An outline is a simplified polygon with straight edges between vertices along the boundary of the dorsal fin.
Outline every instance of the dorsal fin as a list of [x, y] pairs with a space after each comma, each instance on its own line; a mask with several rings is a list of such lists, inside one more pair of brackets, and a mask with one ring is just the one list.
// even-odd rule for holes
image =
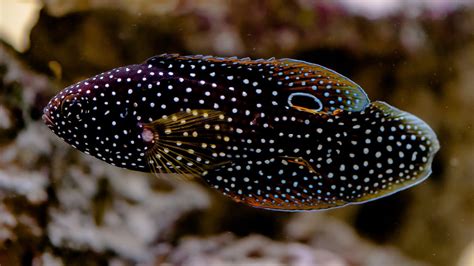
[[[284, 86], [290, 91], [296, 95], [302, 96], [306, 94], [309, 98], [317, 99], [317, 102], [321, 104], [321, 110], [314, 111], [327, 113], [338, 110], [353, 111], [355, 112], [364, 110], [370, 102], [366, 94], [361, 87], [351, 80], [336, 72], [319, 65], [291, 59], [279, 59], [277, 61], [274, 75], [279, 85]], [[306, 107], [296, 105], [295, 108], [302, 107]]]
[[[251, 60], [248, 58], [226, 57], [228, 58], [197, 55], [187, 56], [172, 55], [166, 54], [150, 58], [146, 63], [153, 64], [168, 60], [179, 61], [195, 61], [203, 60], [210, 63], [220, 63], [222, 71], [236, 71], [230, 69], [229, 65], [235, 65], [246, 66], [250, 69], [258, 69], [259, 74], [258, 78], [265, 80], [267, 89], [277, 89], [285, 92], [288, 98], [288, 105], [300, 111], [306, 111], [312, 113], [331, 113], [338, 110], [357, 112], [364, 110], [370, 102], [366, 94], [361, 87], [351, 80], [336, 72], [319, 65], [292, 59], [276, 59], [272, 58], [265, 60]], [[291, 101], [293, 96], [297, 96], [305, 101], [312, 100], [311, 103], [317, 103], [317, 107], [306, 106]], [[246, 74], [241, 74], [243, 80]], [[304, 97], [310, 97], [305, 100]]]

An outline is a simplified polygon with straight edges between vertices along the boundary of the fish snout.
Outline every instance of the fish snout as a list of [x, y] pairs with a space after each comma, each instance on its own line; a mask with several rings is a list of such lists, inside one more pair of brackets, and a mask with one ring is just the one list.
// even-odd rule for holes
[[50, 109], [47, 105], [43, 110], [43, 114], [42, 117], [43, 122], [49, 127], [50, 127], [54, 126], [54, 122], [51, 118]]

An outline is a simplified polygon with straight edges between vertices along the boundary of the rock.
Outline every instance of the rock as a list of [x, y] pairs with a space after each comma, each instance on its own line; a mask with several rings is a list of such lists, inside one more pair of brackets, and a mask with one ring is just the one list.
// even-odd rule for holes
[[77, 250], [92, 250], [99, 253], [111, 251], [123, 258], [143, 262], [150, 261], [154, 255], [153, 248], [156, 241], [163, 241], [172, 236], [176, 222], [190, 212], [206, 208], [209, 203], [206, 194], [195, 184], [176, 181], [166, 182], [169, 188], [166, 192], [153, 190], [153, 176], [123, 170], [107, 165], [95, 159], [81, 156], [82, 163], [77, 165], [89, 165], [85, 168], [74, 166], [68, 167], [60, 179], [55, 182], [59, 206], [50, 209], [51, 220], [48, 225], [48, 235], [53, 245], [59, 248], [65, 247]]
[[285, 234], [288, 240], [303, 242], [315, 249], [325, 249], [338, 255], [350, 265], [366, 265], [370, 266], [385, 265], [414, 265], [425, 265], [424, 263], [408, 258], [402, 254], [394, 246], [379, 246], [372, 243], [359, 237], [354, 230], [342, 222], [323, 214], [308, 213], [295, 215], [288, 223], [285, 229]]
[[460, 266], [467, 266], [474, 265], [474, 242], [473, 242], [464, 249], [460, 257], [457, 265]]
[[19, 196], [23, 196], [27, 198], [29, 202], [34, 203], [38, 203], [43, 202], [47, 200], [47, 195], [45, 190], [48, 183], [47, 177], [43, 174], [36, 172], [31, 172], [19, 170], [20, 169], [11, 168], [9, 169], [0, 171], [0, 198], [4, 199], [4, 198], [8, 197]]
[[60, 266], [64, 265], [61, 259], [61, 258], [58, 257], [54, 255], [49, 252], [46, 252], [36, 256], [33, 260], [32, 266]]
[[0, 204], [0, 244], [1, 242], [3, 247], [3, 243], [4, 243], [8, 240], [13, 241], [17, 240], [12, 230], [14, 228], [17, 226], [18, 222], [15, 217], [13, 213], [9, 210], [7, 208], [4, 204]]
[[[41, 99], [48, 99], [53, 85], [46, 77], [26, 69], [13, 53], [1, 45], [0, 50], [3, 54], [0, 62], [2, 87], [0, 101], [2, 125], [0, 136], [8, 136], [0, 141], [0, 215], [0, 246], [7, 248], [6, 258], [16, 258], [32, 252], [38, 255], [31, 259], [31, 263], [47, 265], [67, 263], [72, 259], [47, 252], [42, 253], [37, 250], [40, 242], [46, 246], [40, 249], [69, 250], [91, 254], [83, 257], [84, 261], [97, 261], [99, 254], [112, 253], [121, 261], [147, 262], [154, 258], [156, 244], [169, 241], [177, 229], [176, 225], [178, 220], [183, 219], [187, 214], [208, 208], [209, 204], [208, 196], [201, 187], [194, 183], [178, 181], [172, 177], [165, 179], [158, 179], [150, 175], [119, 169], [74, 151], [61, 140], [52, 134], [42, 122], [37, 120], [45, 103]], [[12, 113], [19, 113], [22, 122], [16, 122]], [[15, 260], [9, 260], [4, 264], [15, 264]]]
[[349, 264], [334, 253], [323, 249], [316, 249], [300, 243], [273, 241], [267, 238], [256, 235], [252, 235], [242, 238], [237, 238], [231, 234], [224, 234], [222, 235], [206, 238], [188, 238], [182, 239], [180, 243], [167, 257], [163, 262], [173, 265], [260, 265], [302, 265], [341, 266]]

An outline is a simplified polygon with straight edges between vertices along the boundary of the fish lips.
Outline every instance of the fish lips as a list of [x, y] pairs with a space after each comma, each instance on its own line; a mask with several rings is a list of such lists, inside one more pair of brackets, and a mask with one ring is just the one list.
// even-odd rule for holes
[[51, 118], [49, 112], [49, 108], [47, 107], [46, 106], [43, 110], [43, 112], [42, 119], [45, 124], [49, 127], [53, 127], [54, 126], [54, 122]]

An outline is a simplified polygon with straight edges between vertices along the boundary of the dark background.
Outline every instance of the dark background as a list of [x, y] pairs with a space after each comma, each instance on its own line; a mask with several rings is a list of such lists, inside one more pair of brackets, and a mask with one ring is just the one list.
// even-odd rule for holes
[[[473, 265], [474, 254], [474, 8], [459, 1], [431, 1], [407, 3], [384, 12], [375, 8], [369, 1], [300, 1], [219, 1], [215, 0], [111, 1], [48, 1], [44, 0], [32, 30], [24, 33], [29, 41], [29, 47], [20, 50], [5, 38], [0, 42], [0, 264], [71, 265], [185, 264], [189, 265], [222, 264], [360, 265]], [[40, 122], [41, 111], [51, 97], [67, 85], [114, 67], [141, 62], [151, 56], [163, 53], [202, 54], [259, 58], [288, 57], [321, 64], [349, 77], [362, 86], [372, 100], [382, 100], [421, 117], [436, 131], [442, 145], [433, 163], [433, 175], [424, 183], [386, 198], [362, 205], [321, 212], [287, 213], [264, 211], [234, 203], [198, 182], [185, 182], [118, 169], [82, 154], [60, 141]]]

